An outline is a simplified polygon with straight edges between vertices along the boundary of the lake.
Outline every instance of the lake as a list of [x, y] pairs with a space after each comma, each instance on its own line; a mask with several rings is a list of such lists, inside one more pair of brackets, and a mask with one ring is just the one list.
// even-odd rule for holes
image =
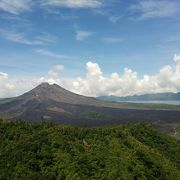
[[134, 103], [150, 104], [163, 104], [176, 105], [180, 105], [180, 101], [122, 101], [120, 102]]

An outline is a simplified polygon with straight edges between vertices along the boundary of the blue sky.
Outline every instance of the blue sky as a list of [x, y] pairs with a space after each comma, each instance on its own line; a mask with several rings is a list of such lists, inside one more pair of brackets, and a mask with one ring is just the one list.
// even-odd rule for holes
[[[91, 62], [98, 65], [104, 76], [110, 76], [115, 72], [122, 76], [124, 75], [124, 68], [128, 68], [138, 73], [138, 78], [142, 80], [144, 75], [153, 76], [159, 73], [160, 69], [168, 64], [172, 67], [177, 65], [172, 61], [173, 55], [180, 53], [180, 4], [179, 0], [79, 0], [0, 0], [0, 72], [8, 74], [8, 84], [10, 78], [14, 79], [23, 78], [31, 79], [36, 78], [46, 77], [50, 69], [58, 65], [64, 66], [63, 70], [59, 76], [65, 78], [74, 79], [79, 77], [86, 78], [88, 74], [87, 62]], [[73, 85], [69, 85], [71, 81], [64, 85], [73, 90], [82, 94], [86, 93], [74, 89]], [[105, 89], [102, 93], [97, 89], [98, 93], [92, 93], [92, 95], [105, 94]], [[121, 93], [114, 93], [118, 95], [123, 95], [122, 91]], [[176, 87], [174, 91], [180, 90]], [[87, 95], [91, 94], [91, 90]], [[76, 82], [72, 80], [72, 83]]]

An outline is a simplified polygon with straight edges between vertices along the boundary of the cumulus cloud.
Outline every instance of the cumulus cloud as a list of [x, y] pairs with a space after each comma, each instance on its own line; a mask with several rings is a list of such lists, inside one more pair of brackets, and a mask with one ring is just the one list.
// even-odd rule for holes
[[7, 79], [8, 78], [8, 74], [6, 73], [0, 72], [0, 79]]
[[137, 94], [155, 93], [168, 92], [176, 92], [180, 91], [180, 64], [179, 55], [175, 54], [174, 57], [174, 64], [165, 66], [161, 68], [157, 74], [153, 75], [144, 75], [143, 77], [139, 77], [137, 72], [132, 70], [128, 68], [124, 68], [124, 73], [120, 74], [116, 72], [114, 72], [108, 76], [105, 75], [98, 64], [90, 61], [86, 63], [87, 72], [85, 77], [75, 77], [71, 78], [63, 77], [61, 73], [64, 69], [64, 65], [57, 65], [51, 68], [46, 76], [42, 77], [32, 78], [26, 79], [12, 78], [7, 74], [3, 72], [0, 72], [0, 97], [5, 97], [19, 95], [26, 91], [31, 89], [39, 84], [43, 82], [48, 82], [52, 84], [56, 83], [65, 88], [76, 93], [89, 96], [113, 95], [120, 96], [125, 96]]
[[48, 72], [49, 75], [57, 77], [61, 71], [62, 72], [64, 70], [64, 66], [62, 65], [55, 65], [55, 66], [51, 68]]
[[176, 62], [180, 62], [180, 54], [175, 54], [174, 57], [174, 61]]
[[[180, 62], [176, 60], [176, 64], [172, 66], [168, 65], [161, 68], [158, 74], [150, 76], [151, 75], [145, 75], [141, 78], [138, 77], [138, 73], [126, 67], [122, 76], [116, 72], [112, 73], [109, 77], [104, 76], [98, 64], [90, 62], [86, 63], [87, 69], [87, 73], [86, 78], [78, 77], [73, 83], [73, 87], [71, 90], [77, 93], [91, 96], [110, 95], [124, 96], [138, 94], [152, 93], [169, 92], [175, 92], [180, 91]], [[179, 56], [175, 55], [177, 60]]]
[[0, 9], [4, 11], [9, 12], [9, 13], [17, 15], [18, 14], [25, 11], [29, 11], [31, 6], [32, 1], [30, 0], [12, 0], [14, 1], [10, 0], [1, 0], [0, 3]]
[[0, 72], [0, 97], [5, 97], [10, 96], [13, 91], [15, 86], [12, 84], [8, 82], [8, 77], [10, 76], [6, 73], [2, 72]]

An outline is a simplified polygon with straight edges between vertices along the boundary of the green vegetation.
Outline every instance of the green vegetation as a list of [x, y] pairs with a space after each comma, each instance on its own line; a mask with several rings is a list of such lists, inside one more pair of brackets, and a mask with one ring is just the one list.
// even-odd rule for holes
[[122, 179], [126, 180], [137, 179], [147, 179], [151, 180], [158, 179], [166, 180], [173, 179], [180, 179], [180, 142], [158, 132], [149, 125], [145, 124], [131, 124], [114, 127], [92, 128], [85, 128], [54, 125], [44, 122], [40, 124], [30, 124], [23, 122], [7, 122], [0, 120], [0, 179], [2, 180], [11, 179], [16, 180], [23, 179], [23, 180], [30, 179], [39, 180], [67, 179], [71, 180], [82, 179], [102, 179], [106, 180], [113, 179]]
[[119, 104], [121, 104], [126, 108], [132, 108], [141, 109], [145, 109], [160, 110], [169, 110], [180, 111], [180, 105], [175, 105], [165, 104], [161, 104], [145, 103], [134, 103], [122, 102]]
[[180, 140], [180, 123], [171, 123], [173, 124], [169, 124], [169, 128], [170, 126], [172, 130], [173, 128], [173, 130], [169, 132], [169, 135], [179, 140]]
[[86, 111], [82, 113], [83, 116], [87, 118], [89, 118], [102, 119], [108, 117], [109, 117], [109, 115], [102, 112], [90, 111]]

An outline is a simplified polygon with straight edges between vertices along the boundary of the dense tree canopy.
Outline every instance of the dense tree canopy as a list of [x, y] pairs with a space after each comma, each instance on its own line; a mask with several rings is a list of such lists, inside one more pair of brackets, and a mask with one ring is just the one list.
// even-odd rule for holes
[[0, 120], [0, 180], [13, 179], [13, 180], [40, 179], [45, 180], [62, 179], [67, 179], [71, 180], [76, 179], [123, 179], [127, 180], [136, 179], [147, 179], [151, 180], [156, 179], [160, 179], [164, 180], [169, 179], [180, 179], [180, 142], [158, 132], [149, 125], [145, 124], [131, 124], [113, 127], [91, 128], [85, 128], [65, 126], [48, 124], [49, 123], [34, 124], [30, 124], [23, 122], [7, 122]]

